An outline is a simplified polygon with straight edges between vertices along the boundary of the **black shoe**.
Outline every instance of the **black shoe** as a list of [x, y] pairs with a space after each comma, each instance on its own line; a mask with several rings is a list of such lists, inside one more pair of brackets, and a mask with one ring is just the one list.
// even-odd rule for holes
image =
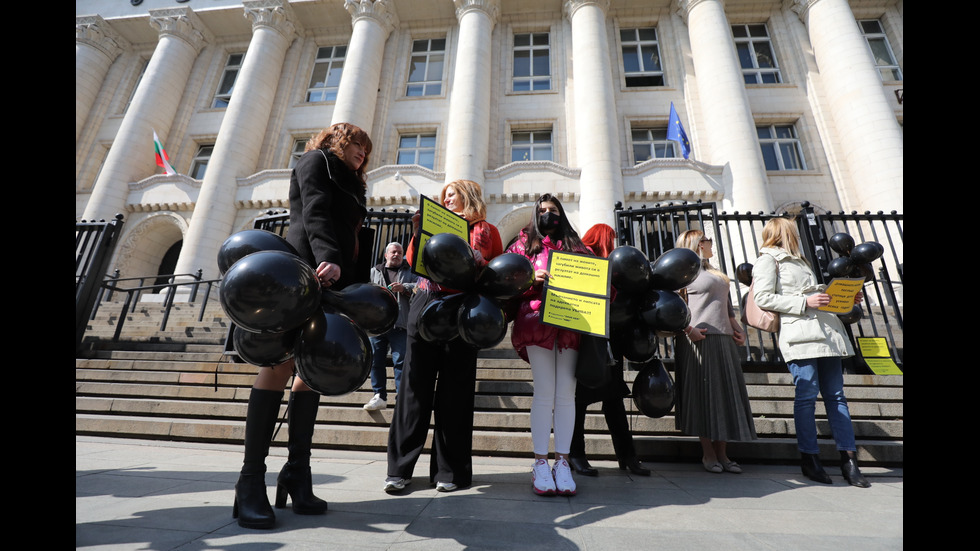
[[619, 461], [619, 466], [621, 470], [628, 470], [633, 474], [641, 476], [650, 476], [652, 471], [642, 466], [641, 462], [635, 457], [631, 458], [631, 459]]
[[268, 500], [264, 478], [264, 474], [242, 474], [235, 486], [235, 498], [233, 506], [233, 518], [237, 519], [239, 525], [245, 528], [262, 529], [272, 529], [275, 522], [275, 514]]
[[593, 477], [598, 475], [598, 470], [591, 466], [585, 457], [576, 457], [568, 456], [567, 458], [569, 463], [575, 471], [585, 476]]
[[293, 466], [287, 461], [277, 478], [276, 508], [285, 508], [288, 494], [292, 501], [292, 509], [295, 514], [314, 515], [326, 513], [328, 506], [327, 502], [314, 495], [312, 491], [312, 480], [310, 467]]
[[871, 486], [870, 482], [863, 476], [858, 467], [855, 456], [852, 456], [853, 452], [840, 451], [841, 459], [841, 471], [844, 478], [850, 485], [863, 488], [867, 488]]
[[801, 464], [802, 472], [805, 476], [814, 481], [825, 484], [832, 484], [832, 480], [824, 470], [817, 454], [811, 454], [801, 453]]
[[324, 514], [328, 508], [328, 503], [313, 494], [310, 462], [313, 432], [314, 433], [320, 395], [312, 391], [291, 392], [288, 413], [288, 460], [282, 469], [277, 480], [276, 508], [285, 508], [287, 495], [291, 498], [293, 513], [305, 515]]

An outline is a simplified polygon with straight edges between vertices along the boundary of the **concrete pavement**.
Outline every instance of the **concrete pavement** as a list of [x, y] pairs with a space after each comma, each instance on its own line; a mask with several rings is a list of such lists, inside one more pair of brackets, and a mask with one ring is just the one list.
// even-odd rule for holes
[[[601, 474], [594, 478], [577, 475], [578, 496], [541, 498], [531, 493], [530, 459], [474, 457], [474, 486], [452, 493], [439, 493], [427, 482], [428, 456], [415, 468], [417, 477], [402, 495], [390, 496], [382, 491], [387, 462], [383, 453], [324, 450], [313, 450], [312, 468], [315, 493], [330, 503], [327, 515], [297, 516], [289, 508], [278, 510], [274, 530], [243, 530], [231, 516], [234, 490], [242, 459], [241, 446], [177, 443], [76, 436], [76, 548], [106, 550], [417, 550], [434, 551], [463, 549], [574, 550], [743, 550], [892, 550], [904, 547], [903, 469], [863, 468], [873, 487], [866, 490], [845, 485], [836, 466], [826, 467], [835, 482], [831, 487], [804, 479], [797, 466], [743, 464], [743, 475], [706, 473], [699, 463], [644, 463], [654, 471], [651, 477], [632, 476], [610, 461], [593, 461]], [[275, 478], [285, 458], [285, 448], [272, 448], [267, 475], [270, 500], [275, 498]]]

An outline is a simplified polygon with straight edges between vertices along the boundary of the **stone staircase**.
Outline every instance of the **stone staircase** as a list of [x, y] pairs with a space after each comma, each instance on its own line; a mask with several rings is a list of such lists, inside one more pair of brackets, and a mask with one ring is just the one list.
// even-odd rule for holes
[[[176, 304], [164, 332], [160, 330], [161, 306], [143, 302], [127, 318], [119, 342], [112, 342], [121, 304], [104, 303], [86, 332], [83, 350], [76, 356], [76, 434], [192, 442], [242, 443], [247, 400], [257, 367], [235, 362], [233, 357], [224, 355], [224, 342], [229, 324], [216, 300], [207, 307], [204, 319], [198, 322], [199, 306]], [[479, 359], [473, 448], [476, 455], [530, 457], [531, 446], [529, 419], [532, 389], [531, 369], [509, 347], [509, 337], [496, 348], [482, 351]], [[859, 458], [864, 464], [903, 466], [903, 376], [845, 375], [846, 390], [858, 440]], [[750, 443], [731, 443], [729, 455], [744, 463], [794, 463], [798, 460], [793, 421], [793, 391], [788, 373], [747, 372], [745, 377], [760, 440]], [[345, 396], [322, 397], [314, 440], [316, 448], [384, 451], [386, 447], [388, 428], [393, 409], [394, 385], [389, 371], [389, 406], [385, 411], [367, 412], [360, 407], [372, 397], [369, 380], [358, 390]], [[638, 452], [644, 460], [694, 462], [702, 456], [697, 439], [676, 432], [672, 414], [656, 419], [645, 417], [628, 398], [626, 404]], [[591, 406], [587, 420], [587, 451], [592, 459], [615, 459], [613, 448], [598, 404]], [[821, 402], [817, 404], [822, 456], [832, 464], [837, 458]], [[285, 445], [286, 429], [278, 431], [273, 445]], [[628, 384], [636, 374], [627, 370]]]

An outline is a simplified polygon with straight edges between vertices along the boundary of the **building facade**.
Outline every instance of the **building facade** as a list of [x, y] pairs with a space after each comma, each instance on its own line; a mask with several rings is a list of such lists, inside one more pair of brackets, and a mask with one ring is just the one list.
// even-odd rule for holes
[[[903, 211], [903, 0], [143, 0], [79, 0], [76, 4], [76, 218], [96, 221], [122, 212], [127, 220], [115, 264], [124, 276], [156, 274], [176, 258], [172, 272], [217, 277], [216, 250], [226, 238], [272, 208], [287, 208], [290, 167], [309, 137], [334, 122], [351, 122], [370, 132], [374, 145], [368, 176], [369, 208], [416, 208], [421, 195], [436, 197], [444, 183], [465, 177], [483, 184], [490, 219], [507, 242], [530, 218], [530, 207], [542, 192], [558, 195], [580, 233], [597, 222], [612, 223], [615, 202], [637, 207], [667, 201], [715, 201], [727, 212], [792, 210], [803, 200], [829, 211]], [[167, 175], [154, 161], [154, 131], [178, 174]], [[672, 105], [689, 141], [690, 153], [670, 131]]]

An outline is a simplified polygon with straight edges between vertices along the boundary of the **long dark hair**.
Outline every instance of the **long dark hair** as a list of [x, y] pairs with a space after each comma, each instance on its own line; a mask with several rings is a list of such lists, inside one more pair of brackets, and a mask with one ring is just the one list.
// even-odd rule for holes
[[585, 247], [577, 233], [572, 227], [561, 203], [558, 199], [549, 193], [545, 193], [538, 198], [534, 205], [531, 220], [523, 230], [527, 236], [527, 242], [525, 248], [527, 257], [532, 258], [543, 249], [542, 241], [545, 236], [538, 224], [540, 205], [545, 202], [551, 202], [556, 206], [561, 216], [561, 220], [557, 229], [551, 236], [552, 241], [562, 240], [562, 250], [569, 251], [583, 251]]

